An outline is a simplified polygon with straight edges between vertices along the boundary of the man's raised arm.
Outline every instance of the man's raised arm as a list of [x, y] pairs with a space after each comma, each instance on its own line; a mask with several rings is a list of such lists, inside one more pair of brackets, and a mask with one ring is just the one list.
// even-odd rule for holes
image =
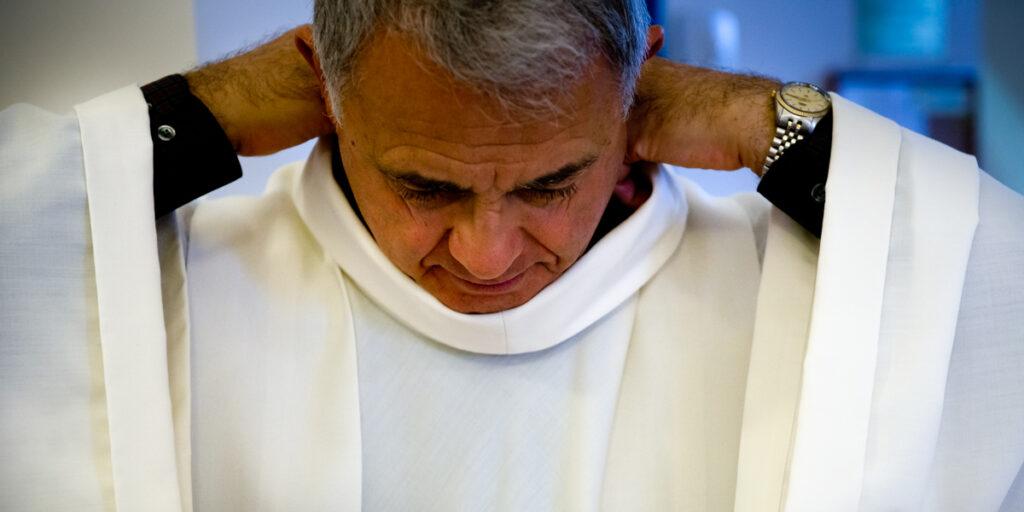
[[250, 156], [267, 155], [331, 132], [332, 125], [325, 111], [316, 79], [296, 46], [298, 31], [309, 31], [307, 25], [289, 31], [257, 47], [180, 75], [171, 75], [141, 87], [149, 107], [150, 128], [154, 146], [154, 193], [156, 216], [161, 216], [240, 177], [241, 169], [236, 155]]
[[[242, 176], [236, 155], [266, 155], [332, 132], [333, 126], [325, 105], [326, 92], [320, 89], [313, 70], [302, 53], [309, 53], [310, 26], [300, 26], [248, 51], [180, 75], [173, 75], [142, 87], [150, 109], [150, 123], [154, 146], [154, 191], [157, 216], [161, 216]], [[771, 94], [780, 84], [775, 80], [703, 69], [652, 57], [645, 66], [638, 85], [636, 102], [630, 117], [630, 158], [696, 168], [731, 170], [747, 167], [758, 171], [771, 144], [774, 125]], [[820, 235], [824, 198], [812, 192], [827, 179], [831, 140], [831, 124], [827, 121], [804, 143], [795, 147], [774, 165], [771, 176], [763, 179], [758, 191], [814, 234]]]

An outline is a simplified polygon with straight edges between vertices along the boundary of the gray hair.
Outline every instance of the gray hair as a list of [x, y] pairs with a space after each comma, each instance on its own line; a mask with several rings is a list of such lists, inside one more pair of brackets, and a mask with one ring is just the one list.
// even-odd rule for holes
[[509, 109], [530, 112], [554, 112], [556, 103], [583, 74], [595, 57], [602, 55], [618, 74], [624, 113], [629, 110], [646, 50], [646, 34], [650, 20], [643, 0], [316, 0], [314, 11], [314, 39], [335, 113], [341, 115], [340, 100], [352, 84], [354, 63], [366, 43], [377, 29], [384, 28], [412, 36], [430, 58], [460, 81], [496, 98]]

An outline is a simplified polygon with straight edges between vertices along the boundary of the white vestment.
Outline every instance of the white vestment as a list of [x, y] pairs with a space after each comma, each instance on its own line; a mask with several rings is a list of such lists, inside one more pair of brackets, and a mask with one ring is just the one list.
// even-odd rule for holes
[[903, 129], [837, 96], [823, 235], [820, 243], [756, 195], [711, 199], [669, 167], [655, 173], [652, 199], [599, 242], [561, 278], [520, 308], [489, 315], [462, 315], [447, 309], [386, 261], [332, 180], [327, 145], [319, 144], [307, 162], [279, 170], [262, 197], [199, 202], [153, 224], [151, 143], [145, 104], [137, 88], [126, 88], [77, 107], [75, 116], [61, 118], [19, 105], [0, 114], [0, 351], [0, 508], [12, 510], [788, 510], [1021, 510], [1024, 495], [1024, 200], [979, 171], [974, 159]]

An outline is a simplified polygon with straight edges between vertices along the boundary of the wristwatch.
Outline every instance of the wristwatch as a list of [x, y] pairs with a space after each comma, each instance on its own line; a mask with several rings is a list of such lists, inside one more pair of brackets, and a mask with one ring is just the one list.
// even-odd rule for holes
[[819, 121], [827, 115], [832, 107], [829, 95], [816, 85], [803, 82], [791, 82], [785, 84], [778, 90], [772, 93], [775, 103], [776, 127], [771, 147], [762, 168], [762, 176], [769, 171], [771, 165], [781, 157], [787, 149], [798, 143], [813, 132]]

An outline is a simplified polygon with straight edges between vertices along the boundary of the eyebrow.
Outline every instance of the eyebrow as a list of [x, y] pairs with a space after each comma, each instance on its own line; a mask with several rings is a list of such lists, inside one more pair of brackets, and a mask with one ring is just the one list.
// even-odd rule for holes
[[518, 189], [543, 189], [556, 187], [564, 184], [570, 181], [592, 166], [598, 160], [597, 155], [590, 154], [575, 162], [565, 165], [553, 172], [537, 178], [518, 187]]
[[[598, 159], [597, 155], [590, 154], [577, 161], [567, 164], [552, 172], [534, 179], [517, 187], [517, 190], [528, 189], [532, 190], [553, 188], [565, 184], [578, 176], [593, 165]], [[437, 191], [466, 193], [471, 192], [468, 188], [463, 187], [451, 182], [426, 177], [414, 171], [402, 171], [377, 164], [378, 169], [389, 178], [418, 189]]]
[[384, 175], [393, 180], [398, 181], [413, 188], [434, 191], [459, 192], [469, 192], [469, 189], [460, 186], [451, 182], [429, 178], [421, 175], [413, 171], [401, 171], [386, 167], [378, 164], [378, 168]]

